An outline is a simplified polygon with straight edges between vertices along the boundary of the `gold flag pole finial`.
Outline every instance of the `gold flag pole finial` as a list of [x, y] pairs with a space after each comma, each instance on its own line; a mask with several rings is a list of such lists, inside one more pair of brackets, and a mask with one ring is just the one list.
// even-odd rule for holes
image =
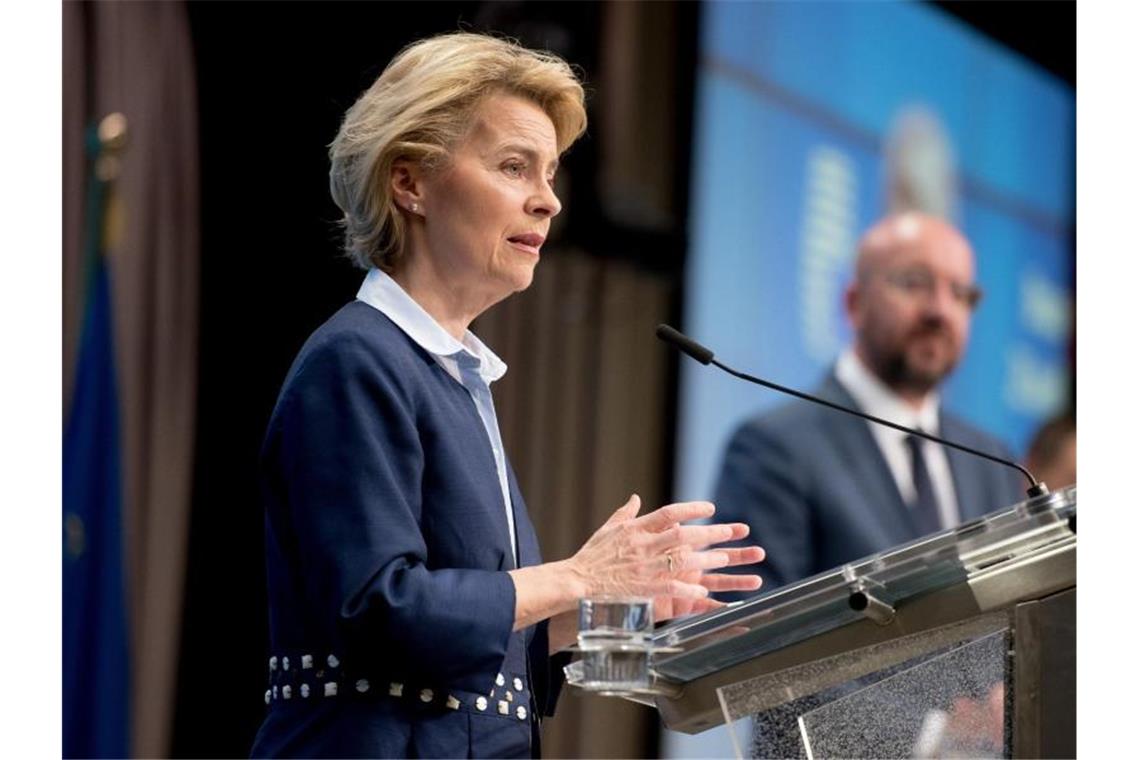
[[102, 182], [110, 182], [118, 177], [120, 168], [119, 154], [126, 148], [128, 130], [126, 117], [121, 112], [113, 112], [102, 119], [97, 130], [100, 147], [99, 155], [96, 161], [96, 175]]
[[121, 242], [124, 228], [123, 210], [115, 185], [121, 170], [121, 156], [127, 146], [128, 126], [126, 116], [120, 112], [113, 112], [104, 117], [97, 128], [97, 135], [99, 143], [99, 152], [95, 162], [95, 172], [97, 179], [106, 185], [102, 242], [103, 253], [113, 253]]
[[104, 150], [119, 151], [125, 146], [127, 134], [127, 119], [121, 112], [113, 112], [102, 119], [98, 128], [98, 136]]

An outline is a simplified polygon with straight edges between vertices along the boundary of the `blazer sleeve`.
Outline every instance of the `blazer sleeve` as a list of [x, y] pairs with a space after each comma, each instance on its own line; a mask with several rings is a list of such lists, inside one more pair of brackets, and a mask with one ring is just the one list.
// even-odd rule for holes
[[758, 565], [741, 568], [740, 572], [758, 573], [764, 581], [761, 592], [750, 592], [748, 597], [806, 576], [814, 565], [812, 534], [812, 522], [806, 473], [789, 448], [785, 437], [773, 432], [761, 423], [753, 421], [742, 426], [734, 433], [727, 447], [714, 498], [717, 509], [716, 522], [744, 522], [750, 526], [750, 535], [740, 544], [759, 544], [766, 552], [765, 560]]
[[414, 375], [362, 336], [343, 333], [312, 348], [285, 385], [263, 455], [263, 473], [282, 514], [277, 516], [278, 543], [292, 547], [308, 608], [337, 623], [336, 636], [357, 650], [372, 651], [375, 659], [415, 673], [424, 680], [476, 692], [485, 691], [502, 665], [514, 623], [515, 591], [508, 574], [499, 570], [432, 567], [420, 521], [432, 505], [422, 503], [421, 486], [425, 465], [416, 416], [416, 390], [406, 378]]

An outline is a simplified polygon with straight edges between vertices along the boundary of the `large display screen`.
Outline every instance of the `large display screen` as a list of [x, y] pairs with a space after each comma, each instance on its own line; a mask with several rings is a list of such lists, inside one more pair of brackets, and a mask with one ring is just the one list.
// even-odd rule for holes
[[[1040, 424], [1068, 405], [1072, 379], [1075, 99], [1071, 87], [931, 6], [893, 2], [711, 2], [702, 9], [694, 135], [690, 232], [682, 329], [736, 368], [805, 390], [814, 389], [851, 337], [841, 307], [859, 234], [903, 197], [952, 218], [973, 244], [984, 298], [973, 321], [969, 350], [941, 393], [945, 406], [998, 436], [1019, 456]], [[682, 361], [675, 499], [710, 499], [729, 435], [746, 418], [790, 400], [686, 359]], [[724, 727], [693, 736], [664, 732], [663, 757], [732, 756], [728, 733]], [[747, 743], [749, 728], [737, 725], [738, 739]]]
[[[1065, 408], [1071, 398], [1075, 100], [1071, 87], [932, 7], [910, 3], [716, 2], [703, 6], [695, 121], [690, 232], [682, 329], [736, 368], [805, 390], [815, 388], [851, 336], [841, 306], [859, 235], [903, 197], [949, 217], [963, 230], [975, 249], [979, 283], [986, 294], [974, 318], [968, 351], [941, 393], [946, 407], [1000, 437], [1020, 456], [1041, 422]], [[687, 360], [682, 364], [675, 498], [710, 498], [728, 437], [744, 418], [790, 400]]]

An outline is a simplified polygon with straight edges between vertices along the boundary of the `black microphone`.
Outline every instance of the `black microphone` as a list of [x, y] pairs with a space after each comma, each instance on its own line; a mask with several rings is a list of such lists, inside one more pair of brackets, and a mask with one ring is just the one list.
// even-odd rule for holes
[[1040, 482], [1024, 467], [1016, 463], [958, 443], [951, 441], [840, 405], [836, 403], [738, 371], [716, 360], [713, 352], [669, 325], [659, 324], [656, 329], [657, 337], [705, 365], [711, 364], [738, 378], [846, 413], [971, 454], [1017, 469], [1030, 481], [1027, 493], [1030, 498], [1048, 494], [1049, 490], [1045, 483]]
[[666, 324], [659, 324], [656, 329], [657, 337], [672, 345], [702, 364], [707, 365], [713, 360], [714, 353], [710, 350]]

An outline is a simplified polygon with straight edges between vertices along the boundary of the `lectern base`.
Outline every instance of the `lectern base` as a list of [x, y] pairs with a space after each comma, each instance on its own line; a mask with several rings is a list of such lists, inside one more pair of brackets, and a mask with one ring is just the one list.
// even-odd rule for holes
[[[751, 736], [735, 735], [737, 747], [752, 758], [928, 758], [1075, 757], [1075, 589], [971, 621], [897, 641], [877, 652], [873, 648], [858, 654], [862, 663], [878, 661], [886, 667], [814, 693], [804, 694], [754, 714], [751, 721], [736, 720], [749, 702], [771, 701], [773, 691], [792, 696], [781, 680], [804, 685], [813, 679], [798, 669], [719, 690], [730, 731], [751, 724]], [[843, 670], [843, 661], [815, 663], [823, 671]]]

